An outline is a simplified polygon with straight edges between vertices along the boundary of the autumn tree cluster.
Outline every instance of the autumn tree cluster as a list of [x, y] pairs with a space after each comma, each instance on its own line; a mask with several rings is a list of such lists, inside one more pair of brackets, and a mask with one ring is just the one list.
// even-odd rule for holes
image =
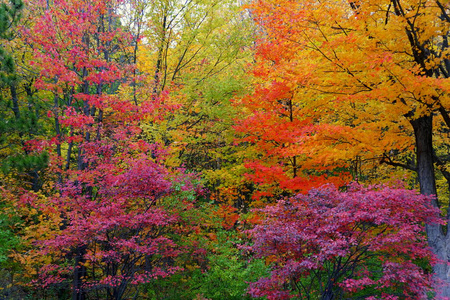
[[2, 0], [0, 10], [0, 298], [13, 299], [285, 299], [412, 299], [450, 296], [450, 279], [447, 274], [450, 242], [442, 216], [447, 213], [450, 181], [448, 139], [450, 122], [448, 96], [450, 8], [446, 2], [417, 0], [319, 1], [291, 0], [140, 0]]

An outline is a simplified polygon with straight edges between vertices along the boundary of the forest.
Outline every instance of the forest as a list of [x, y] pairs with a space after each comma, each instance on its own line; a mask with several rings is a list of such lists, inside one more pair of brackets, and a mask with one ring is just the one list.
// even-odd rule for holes
[[450, 210], [450, 0], [0, 0], [0, 299], [37, 300], [147, 299], [151, 300], [340, 299], [450, 299]]

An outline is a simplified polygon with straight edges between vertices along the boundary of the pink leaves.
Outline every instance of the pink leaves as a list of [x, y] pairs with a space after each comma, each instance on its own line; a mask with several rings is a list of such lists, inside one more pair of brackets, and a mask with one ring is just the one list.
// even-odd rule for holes
[[[57, 234], [46, 239], [37, 244], [41, 249], [42, 254], [65, 257], [70, 256], [74, 249], [85, 247], [84, 262], [82, 267], [89, 265], [98, 270], [94, 277], [98, 279], [86, 278], [84, 285], [85, 289], [106, 287], [114, 288], [127, 283], [136, 284], [145, 283], [156, 278], [168, 276], [177, 271], [176, 267], [153, 268], [154, 260], [159, 257], [164, 258], [177, 257], [180, 253], [178, 247], [165, 233], [168, 227], [175, 223], [179, 217], [157, 206], [157, 200], [173, 191], [172, 186], [167, 179], [167, 170], [148, 159], [141, 158], [127, 161], [127, 165], [121, 168], [114, 164], [110, 165], [109, 174], [101, 174], [88, 169], [78, 174], [78, 180], [68, 181], [61, 189], [61, 195], [54, 195], [52, 203], [56, 209], [55, 214], [64, 216], [64, 228]], [[65, 276], [55, 273], [44, 283], [39, 283], [42, 288], [65, 281]], [[98, 157], [96, 164], [102, 163]], [[95, 177], [89, 181], [90, 176]]]
[[251, 230], [254, 241], [253, 249], [259, 257], [267, 257], [272, 261], [272, 276], [252, 284], [250, 291], [251, 295], [272, 295], [275, 285], [280, 292], [287, 286], [296, 293], [305, 293], [308, 289], [292, 282], [322, 286], [323, 292], [342, 293], [350, 294], [362, 290], [369, 286], [382, 292], [387, 288], [396, 288], [402, 291], [408, 299], [417, 299], [430, 284], [430, 279], [414, 262], [418, 259], [433, 263], [434, 259], [425, 239], [423, 224], [427, 222], [442, 223], [437, 209], [431, 207], [431, 197], [420, 196], [414, 191], [396, 187], [378, 186], [364, 187], [355, 183], [349, 186], [346, 192], [341, 192], [331, 185], [312, 190], [307, 194], [280, 201], [275, 206], [266, 208], [262, 211], [266, 216], [264, 222]]
[[364, 287], [374, 285], [375, 283], [372, 279], [365, 277], [358, 279], [348, 279], [346, 280], [342, 283], [339, 285], [342, 287], [346, 290], [350, 292], [356, 292]]
[[[182, 222], [180, 215], [192, 207], [196, 196], [194, 180], [182, 171], [165, 168], [166, 150], [156, 144], [151, 144], [141, 135], [143, 122], [160, 121], [179, 106], [166, 104], [168, 95], [166, 91], [157, 96], [137, 92], [136, 66], [127, 52], [133, 40], [131, 33], [124, 31], [114, 11], [120, 11], [120, 1], [86, 0], [56, 0], [48, 2], [37, 0], [30, 3], [30, 28], [22, 31], [25, 42], [32, 46], [33, 71], [36, 76], [35, 85], [46, 104], [57, 135], [52, 141], [32, 140], [23, 147], [33, 152], [56, 148], [51, 154], [51, 165], [56, 184], [48, 188], [46, 201], [36, 201], [36, 197], [23, 197], [23, 205], [33, 205], [40, 214], [40, 223], [50, 223], [48, 233], [40, 234], [34, 243], [37, 253], [48, 265], [41, 270], [51, 279], [36, 283], [46, 288], [74, 282], [73, 293], [84, 293], [90, 289], [107, 289], [109, 293], [123, 293], [127, 284], [139, 284], [170, 275], [180, 269], [173, 266], [173, 259], [182, 252], [173, 240], [179, 232], [190, 232], [190, 221]], [[74, 266], [65, 273], [57, 271], [69, 265]], [[127, 82], [132, 82], [135, 86], [127, 86]]]
[[[103, 31], [100, 20], [108, 14], [113, 14], [110, 6], [103, 1], [74, 1], [55, 1], [46, 9], [44, 14], [36, 13], [32, 21], [33, 25], [31, 29], [23, 29], [23, 35], [27, 42], [33, 45], [35, 52], [35, 64], [38, 68], [39, 76], [36, 82], [36, 88], [44, 89], [59, 93], [68, 86], [74, 87], [84, 82], [91, 84], [113, 83], [126, 77], [127, 68], [122, 67], [117, 63], [109, 60], [104, 53], [108, 52], [112, 55], [111, 49], [114, 45], [113, 41], [130, 41], [129, 35], [118, 28], [113, 27]], [[48, 4], [44, 2], [37, 3], [33, 5], [44, 7]]]
[[73, 107], [67, 107], [65, 110], [63, 115], [61, 119], [60, 118], [60, 123], [68, 127], [71, 126], [75, 128], [80, 129], [84, 128], [86, 126], [94, 123], [93, 117], [91, 116], [87, 116], [83, 114], [77, 113]]
[[[48, 199], [54, 209], [53, 215], [62, 217], [61, 230], [37, 243], [41, 255], [51, 255], [59, 258], [61, 262], [66, 263], [64, 259], [73, 255], [75, 249], [82, 247], [86, 249], [83, 255], [83, 264], [77, 266], [83, 268], [88, 266], [96, 271], [85, 278], [82, 289], [117, 288], [122, 285], [146, 283], [154, 279], [171, 275], [179, 269], [161, 262], [160, 260], [178, 257], [181, 251], [171, 237], [179, 217], [177, 213], [166, 210], [161, 203], [165, 197], [175, 193], [172, 181], [183, 183], [181, 190], [193, 190], [194, 186], [190, 181], [195, 179], [180, 172], [170, 173], [164, 166], [154, 161], [152, 155], [159, 151], [157, 146], [128, 138], [128, 140], [114, 141], [107, 140], [85, 143], [83, 149], [88, 167], [82, 170], [67, 172], [68, 179], [59, 188], [60, 193]], [[35, 283], [45, 288], [52, 285], [57, 285], [68, 279], [66, 275], [52, 271], [51, 281]], [[33, 202], [33, 200], [24, 200], [24, 202]]]
[[54, 264], [50, 264], [46, 266], [42, 268], [41, 268], [38, 280], [31, 281], [33, 285], [39, 285], [43, 287], [49, 287], [53, 285], [58, 284], [64, 281], [64, 277], [68, 275], [72, 271], [72, 267], [67, 267]]
[[165, 178], [167, 175], [167, 171], [162, 166], [158, 165], [150, 160], [142, 159], [130, 162], [130, 169], [124, 173], [116, 175], [111, 175], [107, 176], [106, 181], [107, 185], [103, 188], [103, 192], [108, 195], [118, 197], [137, 198], [141, 198], [149, 200], [153, 202], [164, 194], [168, 193], [171, 185]]

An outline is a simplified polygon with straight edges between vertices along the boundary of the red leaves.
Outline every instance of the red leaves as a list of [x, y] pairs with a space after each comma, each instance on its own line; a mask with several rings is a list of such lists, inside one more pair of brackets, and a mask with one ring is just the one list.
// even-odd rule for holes
[[70, 1], [54, 1], [47, 8], [42, 16], [38, 9], [46, 6], [45, 1], [37, 1], [31, 9], [35, 10], [35, 18], [31, 29], [23, 29], [24, 38], [28, 43], [32, 44], [35, 51], [35, 64], [38, 68], [39, 75], [35, 85], [38, 89], [43, 89], [59, 93], [68, 86], [75, 87], [80, 84], [85, 83], [92, 85], [97, 84], [112, 83], [124, 78], [129, 69], [121, 66], [116, 62], [104, 58], [104, 52], [112, 53], [113, 41], [122, 42], [131, 40], [128, 34], [116, 27], [112, 27], [107, 30], [101, 29], [100, 20], [113, 11], [110, 3], [96, 0], [87, 2], [74, 0]]
[[[272, 72], [269, 77], [259, 72], [266, 67], [263, 61], [259, 61], [256, 67], [256, 75], [266, 82], [259, 83], [256, 87], [254, 93], [242, 99], [241, 103], [249, 113], [244, 119], [238, 120], [235, 129], [244, 134], [242, 141], [251, 145], [250, 149], [256, 153], [244, 166], [252, 171], [246, 176], [260, 187], [262, 191], [271, 194], [271, 189], [275, 189], [293, 192], [305, 192], [314, 187], [327, 183], [333, 183], [339, 186], [349, 182], [350, 176], [341, 169], [346, 166], [345, 160], [340, 158], [339, 145], [342, 133], [349, 129], [344, 126], [323, 126], [318, 121], [319, 117], [313, 118], [309, 108], [298, 97], [295, 85], [285, 73], [279, 74], [275, 71], [277, 67], [272, 65], [268, 69]], [[326, 150], [329, 146], [337, 155], [332, 155]], [[341, 171], [335, 173], [336, 168]]]
[[161, 166], [151, 161], [143, 159], [129, 162], [130, 167], [126, 172], [117, 175], [109, 174], [105, 177], [105, 184], [101, 189], [102, 192], [112, 197], [121, 198], [125, 197], [129, 199], [138, 198], [145, 199], [151, 203], [170, 191], [171, 184], [164, 178], [167, 177], [167, 171]]
[[[178, 221], [178, 214], [167, 211], [158, 204], [164, 196], [174, 193], [168, 170], [150, 158], [152, 151], [142, 154], [139, 158], [129, 157], [126, 150], [101, 144], [89, 143], [85, 150], [90, 165], [96, 167], [69, 173], [72, 179], [65, 182], [60, 188], [61, 194], [54, 195], [50, 200], [55, 216], [63, 216], [64, 225], [60, 231], [36, 243], [40, 250], [40, 254], [63, 258], [72, 255], [74, 250], [84, 246], [83, 264], [74, 268], [90, 266], [97, 268], [96, 274], [91, 274], [85, 278], [83, 289], [88, 290], [92, 288], [116, 288], [122, 283], [139, 284], [148, 282], [156, 278], [168, 276], [180, 269], [177, 267], [165, 266], [161, 268], [157, 267], [160, 263], [153, 262], [155, 257], [170, 258], [176, 257], [182, 252], [175, 243], [165, 232]], [[44, 267], [48, 278], [34, 283], [45, 288], [67, 280], [68, 275], [60, 270], [66, 270], [63, 263], [61, 266], [49, 265]], [[193, 189], [193, 185], [189, 183], [190, 178], [178, 172], [177, 180], [186, 182], [184, 189]], [[152, 148], [140, 141], [139, 146], [148, 150]], [[111, 150], [113, 155], [108, 155]], [[186, 203], [187, 207], [192, 203]], [[23, 200], [28, 202], [34, 200]]]
[[[45, 280], [35, 283], [45, 288], [84, 274], [77, 285], [72, 287], [74, 292], [81, 293], [94, 289], [120, 290], [122, 294], [127, 284], [142, 284], [159, 277], [171, 275], [180, 268], [169, 266], [168, 261], [180, 255], [180, 250], [167, 232], [174, 233], [179, 216], [176, 211], [165, 210], [164, 197], [175, 194], [171, 177], [187, 182], [183, 189], [194, 189], [183, 172], [169, 171], [161, 162], [165, 150], [138, 137], [142, 130], [139, 126], [139, 121], [161, 118], [166, 107], [163, 103], [165, 95], [158, 97], [129, 96], [126, 85], [136, 67], [129, 64], [133, 59], [118, 58], [128, 56], [123, 50], [131, 44], [131, 33], [122, 31], [117, 23], [120, 18], [113, 13], [120, 7], [117, 1], [55, 0], [48, 4], [43, 1], [32, 2], [36, 10], [29, 30], [23, 30], [24, 39], [33, 46], [36, 76], [36, 89], [51, 91], [41, 93], [52, 108], [48, 116], [54, 119], [54, 125], [58, 133], [58, 150], [52, 162], [57, 170], [58, 183], [55, 187], [56, 192], [45, 202], [35, 206], [46, 218], [54, 220], [58, 230], [49, 230], [50, 234], [40, 236], [36, 244], [38, 254], [52, 264], [42, 268], [51, 280]], [[181, 211], [193, 203], [192, 198], [185, 208], [183, 201], [177, 208]], [[59, 272], [67, 265], [73, 265], [69, 273]], [[28, 146], [36, 148], [40, 146], [35, 143]], [[117, 91], [120, 86], [124, 87], [123, 91]], [[33, 199], [23, 199], [29, 202]]]
[[255, 296], [267, 295], [269, 299], [278, 299], [272, 295], [275, 290], [282, 291], [287, 284], [296, 293], [306, 291], [288, 284], [291, 280], [304, 282], [311, 275], [311, 281], [323, 286], [324, 290], [337, 295], [340, 289], [350, 296], [352, 292], [363, 291], [367, 286], [383, 292], [387, 288], [401, 289], [408, 299], [417, 299], [430, 285], [430, 279], [415, 262], [420, 259], [434, 263], [435, 259], [427, 245], [423, 223], [441, 223], [438, 210], [431, 207], [431, 197], [420, 196], [414, 191], [383, 186], [374, 186], [365, 188], [357, 184], [351, 184], [346, 192], [341, 192], [331, 186], [311, 190], [307, 195], [299, 195], [290, 199], [279, 201], [277, 205], [265, 208], [262, 212], [266, 214], [266, 218], [261, 225], [257, 225], [251, 232], [254, 238], [253, 249], [259, 257], [274, 257], [271, 277], [259, 281], [251, 285], [250, 293]]
[[77, 113], [73, 107], [68, 107], [64, 112], [64, 113], [61, 119], [60, 118], [60, 123], [65, 126], [70, 127], [70, 126], [78, 129], [82, 129], [86, 126], [94, 123], [94, 120], [92, 116], [87, 116], [83, 114]]

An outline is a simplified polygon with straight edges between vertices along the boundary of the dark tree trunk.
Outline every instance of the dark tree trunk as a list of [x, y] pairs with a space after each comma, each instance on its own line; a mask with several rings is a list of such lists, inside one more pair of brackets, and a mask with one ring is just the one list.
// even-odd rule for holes
[[[421, 194], [428, 195], [437, 195], [434, 166], [432, 136], [433, 132], [432, 123], [432, 116], [424, 116], [410, 121], [414, 130], [416, 146], [417, 166], [418, 177], [419, 181]], [[427, 224], [426, 229], [429, 244], [435, 254], [442, 262], [434, 267], [434, 274], [437, 286], [441, 287], [437, 297], [450, 297], [450, 269], [447, 265], [450, 256], [448, 246], [450, 241], [443, 231], [441, 225], [435, 224]], [[439, 205], [436, 198], [432, 204], [437, 207]]]
[[329, 290], [325, 291], [322, 295], [321, 300], [331, 300], [335, 299], [334, 294], [331, 290]]
[[82, 284], [83, 286], [83, 279], [86, 275], [86, 268], [84, 265], [85, 262], [86, 246], [81, 246], [76, 249], [76, 254], [74, 268], [74, 274], [72, 294], [72, 300], [84, 300], [86, 299], [84, 290]]
[[[432, 124], [432, 116], [426, 116], [413, 120], [409, 120], [414, 130], [416, 146], [417, 164], [417, 169], [421, 194], [427, 195], [436, 194], [436, 190], [434, 166], [432, 135], [433, 131]], [[433, 205], [437, 207], [437, 201], [433, 201]]]

